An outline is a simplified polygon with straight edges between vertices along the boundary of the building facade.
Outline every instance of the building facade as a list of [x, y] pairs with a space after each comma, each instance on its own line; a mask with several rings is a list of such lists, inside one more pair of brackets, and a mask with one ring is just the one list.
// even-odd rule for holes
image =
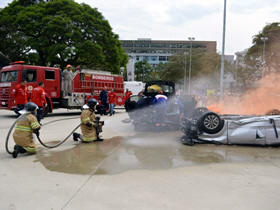
[[129, 62], [127, 66], [127, 74], [128, 81], [134, 81], [134, 64], [140, 61], [146, 60], [151, 66], [155, 66], [160, 63], [164, 63], [168, 62], [170, 56], [181, 53], [188, 53], [191, 47], [195, 49], [196, 48], [202, 49], [207, 52], [211, 52], [216, 53], [216, 41], [185, 41], [163, 40], [153, 40], [149, 38], [140, 38], [136, 40], [121, 40], [122, 47], [129, 56]]
[[136, 40], [121, 40], [122, 46], [130, 58], [134, 60], [134, 63], [146, 60], [149, 64], [153, 66], [158, 64], [162, 62], [162, 63], [166, 63], [171, 55], [180, 53], [189, 52], [190, 48], [197, 48], [205, 50], [207, 52], [211, 52], [216, 53], [216, 41], [183, 41], [163, 40], [141, 39], [140, 38]]

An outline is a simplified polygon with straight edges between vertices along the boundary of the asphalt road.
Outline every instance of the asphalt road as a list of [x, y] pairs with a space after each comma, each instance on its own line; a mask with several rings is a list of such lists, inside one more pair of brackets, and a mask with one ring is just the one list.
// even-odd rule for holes
[[[129, 210], [156, 209], [165, 210], [208, 209], [269, 210], [279, 209], [280, 175], [280, 148], [272, 148], [202, 145], [197, 145], [193, 147], [183, 146], [178, 140], [182, 134], [180, 131], [158, 133], [144, 132], [140, 133], [134, 132], [132, 124], [124, 122], [128, 115], [119, 109], [113, 117], [106, 116], [101, 118], [105, 121], [103, 136], [106, 141], [97, 143], [83, 144], [74, 142], [71, 138], [58, 148], [54, 149], [47, 149], [38, 144], [38, 154], [29, 156], [23, 154], [14, 160], [5, 150], [5, 138], [10, 127], [16, 118], [13, 113], [1, 110], [0, 115], [0, 159], [0, 209], [14, 210], [19, 209], [86, 209], [105, 210], [118, 209]], [[43, 141], [48, 144], [59, 141], [65, 137], [79, 122], [79, 111], [56, 110], [55, 113], [44, 119], [42, 123], [60, 119], [67, 119], [43, 126], [40, 135]], [[13, 141], [11, 137], [9, 146], [12, 147]]]

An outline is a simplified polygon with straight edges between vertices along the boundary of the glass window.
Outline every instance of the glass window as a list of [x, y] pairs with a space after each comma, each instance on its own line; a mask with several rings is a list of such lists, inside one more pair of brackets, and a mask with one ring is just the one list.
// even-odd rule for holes
[[17, 81], [18, 71], [8, 71], [6, 72], [2, 72], [1, 75], [1, 82], [13, 82]]
[[166, 93], [173, 93], [174, 91], [172, 86], [166, 85], [162, 85], [161, 87], [163, 92]]
[[84, 73], [80, 73], [80, 79], [81, 81], [85, 80], [85, 74]]
[[37, 74], [36, 70], [30, 69], [26, 69], [23, 71], [23, 75], [22, 80], [26, 80], [28, 82], [35, 82], [37, 78]]
[[54, 80], [55, 80], [55, 71], [50, 70], [46, 70], [45, 73], [45, 79]]

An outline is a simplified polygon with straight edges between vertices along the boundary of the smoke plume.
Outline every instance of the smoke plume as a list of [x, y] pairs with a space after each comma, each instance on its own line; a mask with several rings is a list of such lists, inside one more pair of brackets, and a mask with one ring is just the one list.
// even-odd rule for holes
[[213, 104], [208, 107], [210, 110], [215, 111], [221, 114], [230, 114], [253, 115], [263, 115], [267, 113], [272, 110], [276, 109], [280, 110], [280, 83], [277, 81], [280, 81], [280, 74], [271, 74], [266, 76], [255, 84], [254, 88], [245, 92], [245, 93], [240, 96], [232, 96], [228, 94], [225, 95], [224, 99], [220, 102]]

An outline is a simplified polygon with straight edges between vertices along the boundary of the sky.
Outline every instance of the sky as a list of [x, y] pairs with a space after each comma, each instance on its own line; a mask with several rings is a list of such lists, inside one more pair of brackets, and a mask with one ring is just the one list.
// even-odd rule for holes
[[[114, 33], [118, 34], [121, 40], [144, 38], [150, 38], [153, 40], [188, 40], [188, 37], [193, 37], [197, 40], [202, 41], [217, 41], [217, 50], [220, 54], [222, 49], [223, 12], [224, 4], [224, 0], [125, 0], [74, 0], [79, 3], [85, 3], [98, 9], [109, 22], [113, 29]], [[280, 22], [280, 0], [227, 0], [226, 34], [225, 45], [225, 54], [232, 54], [250, 47], [252, 44], [252, 37], [260, 32], [265, 25], [274, 22]], [[0, 0], [0, 9], [6, 6], [13, 0]]]

